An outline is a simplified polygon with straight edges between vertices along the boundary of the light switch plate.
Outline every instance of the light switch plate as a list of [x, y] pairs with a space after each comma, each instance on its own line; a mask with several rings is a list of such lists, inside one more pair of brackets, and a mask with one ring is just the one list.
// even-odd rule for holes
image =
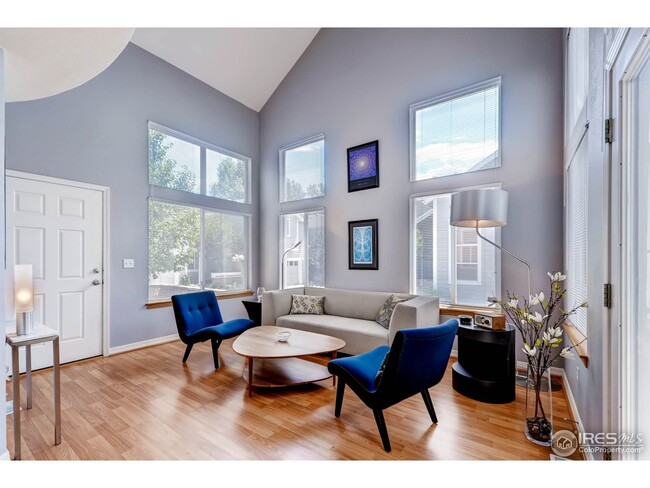
[[130, 258], [126, 258], [124, 259], [123, 260], [123, 268], [126, 269], [134, 268], [134, 259]]

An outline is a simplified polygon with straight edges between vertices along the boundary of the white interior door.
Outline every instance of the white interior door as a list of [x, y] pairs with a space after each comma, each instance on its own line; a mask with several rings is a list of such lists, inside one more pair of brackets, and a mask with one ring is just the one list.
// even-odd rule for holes
[[611, 386], [610, 425], [620, 433], [629, 435], [642, 434], [646, 447], [640, 452], [628, 451], [615, 457], [626, 459], [650, 459], [650, 450], [647, 445], [650, 428], [650, 388], [650, 277], [650, 167], [650, 41], [648, 29], [631, 29], [620, 36], [620, 47], [610, 68], [611, 98], [611, 113], [616, 131], [612, 148], [612, 285], [616, 295], [611, 317], [613, 326], [611, 337]]
[[[103, 196], [101, 191], [11, 176], [6, 178], [7, 246], [7, 290], [13, 290], [13, 264], [32, 264], [34, 279], [34, 325], [42, 324], [59, 331], [61, 363], [102, 355], [103, 316]], [[32, 346], [32, 368], [37, 369], [53, 365], [50, 344]], [[8, 292], [7, 308], [9, 314], [5, 319], [9, 322], [15, 320], [12, 293]], [[21, 355], [21, 371], [24, 371], [24, 360]]]

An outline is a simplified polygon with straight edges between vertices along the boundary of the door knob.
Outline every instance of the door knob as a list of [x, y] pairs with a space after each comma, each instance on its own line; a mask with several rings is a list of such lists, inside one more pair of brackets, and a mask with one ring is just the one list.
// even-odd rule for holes
[[93, 274], [99, 274], [100, 272], [101, 271], [97, 268], [94, 268], [92, 271]]
[[96, 286], [97, 286], [101, 284], [101, 281], [98, 279], [96, 279], [92, 281], [92, 284]]

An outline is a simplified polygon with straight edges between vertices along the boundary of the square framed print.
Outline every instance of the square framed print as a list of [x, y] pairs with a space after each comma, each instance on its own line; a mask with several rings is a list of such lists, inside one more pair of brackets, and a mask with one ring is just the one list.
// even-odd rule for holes
[[348, 221], [349, 241], [349, 269], [355, 269], [378, 270], [378, 219], [372, 219], [368, 220]]
[[379, 163], [378, 140], [353, 147], [347, 149], [348, 169], [348, 192], [364, 190], [379, 187]]

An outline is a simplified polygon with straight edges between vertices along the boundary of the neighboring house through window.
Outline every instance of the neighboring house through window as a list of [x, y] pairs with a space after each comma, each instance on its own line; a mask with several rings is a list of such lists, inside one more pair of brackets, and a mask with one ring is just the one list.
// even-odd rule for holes
[[280, 251], [283, 255], [285, 250], [289, 249], [301, 240], [301, 245], [288, 252], [284, 260], [284, 276], [284, 283], [279, 284], [284, 288], [308, 286], [321, 287], [325, 286], [325, 217], [324, 208], [309, 211], [283, 214], [279, 218], [282, 227], [279, 235], [283, 236], [280, 242]]
[[[455, 192], [418, 195], [411, 196], [411, 265], [410, 274], [412, 294], [439, 296], [442, 303], [482, 306], [488, 305], [487, 296], [500, 296], [500, 260], [495, 247], [479, 238], [474, 229], [451, 227], [450, 222], [451, 194]], [[500, 241], [500, 230], [493, 228], [484, 228], [479, 231], [487, 238], [496, 242]], [[484, 188], [500, 188], [499, 184], [485, 186]]]

